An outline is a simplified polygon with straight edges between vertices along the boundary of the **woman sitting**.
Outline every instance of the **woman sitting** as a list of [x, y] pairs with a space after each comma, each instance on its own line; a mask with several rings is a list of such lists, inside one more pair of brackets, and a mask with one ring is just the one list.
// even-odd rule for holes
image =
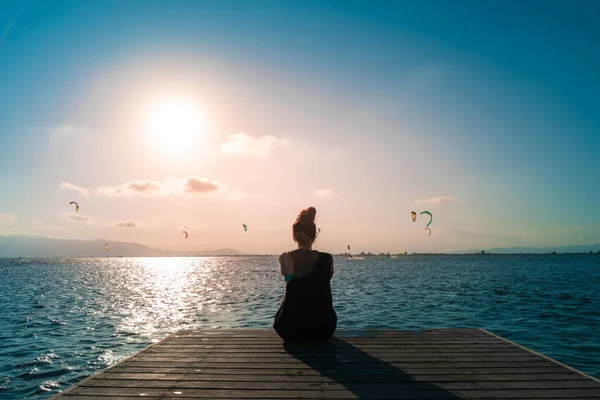
[[330, 254], [311, 249], [316, 237], [316, 227], [315, 222], [316, 210], [313, 206], [305, 210], [301, 211], [292, 227], [294, 241], [298, 244], [298, 249], [284, 253], [279, 257], [280, 270], [286, 281], [286, 292], [276, 315], [273, 326], [281, 338], [287, 341], [320, 340], [327, 340], [332, 336], [336, 328], [337, 316], [333, 308], [330, 280], [333, 275], [333, 258]]

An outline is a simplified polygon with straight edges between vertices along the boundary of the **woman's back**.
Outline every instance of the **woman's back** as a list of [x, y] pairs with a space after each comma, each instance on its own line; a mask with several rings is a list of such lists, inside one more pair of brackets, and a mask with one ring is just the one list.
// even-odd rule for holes
[[286, 292], [283, 303], [284, 308], [309, 317], [315, 318], [328, 313], [333, 309], [330, 282], [330, 270], [332, 263], [332, 256], [327, 253], [323, 253], [316, 251], [310, 251], [314, 254], [297, 254], [307, 252], [303, 250], [297, 250], [290, 254], [294, 262], [294, 273], [292, 279], [286, 284]]
[[275, 318], [274, 327], [281, 337], [290, 340], [315, 339], [326, 339], [333, 334], [337, 321], [337, 316], [333, 308], [330, 281], [332, 273], [333, 259], [330, 254], [316, 251], [299, 249], [289, 253], [294, 267], [292, 279], [287, 282], [285, 295]]

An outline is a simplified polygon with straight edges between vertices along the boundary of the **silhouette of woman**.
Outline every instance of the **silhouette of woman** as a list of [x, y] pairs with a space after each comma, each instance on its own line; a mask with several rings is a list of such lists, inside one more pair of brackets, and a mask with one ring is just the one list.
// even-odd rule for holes
[[316, 238], [316, 227], [315, 222], [316, 210], [313, 206], [301, 211], [292, 227], [293, 237], [299, 249], [283, 253], [279, 258], [280, 270], [286, 281], [286, 292], [275, 317], [273, 326], [279, 336], [286, 341], [327, 340], [332, 336], [336, 328], [337, 316], [333, 308], [330, 280], [334, 273], [333, 258], [330, 254], [313, 250], [312, 246]]

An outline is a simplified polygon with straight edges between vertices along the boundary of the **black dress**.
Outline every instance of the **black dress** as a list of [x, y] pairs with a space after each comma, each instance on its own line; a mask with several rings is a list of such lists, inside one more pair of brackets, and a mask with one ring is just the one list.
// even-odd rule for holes
[[299, 278], [293, 277], [286, 285], [286, 292], [274, 320], [273, 326], [280, 337], [287, 341], [318, 340], [327, 340], [332, 336], [336, 328], [337, 316], [333, 308], [330, 283], [331, 269], [333, 259], [331, 255], [327, 253], [318, 252], [318, 256], [312, 269], [308, 275]]

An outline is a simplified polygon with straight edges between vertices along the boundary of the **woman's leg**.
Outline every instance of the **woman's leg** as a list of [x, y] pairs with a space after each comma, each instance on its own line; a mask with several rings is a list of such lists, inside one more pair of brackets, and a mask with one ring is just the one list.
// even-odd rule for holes
[[297, 332], [295, 332], [295, 329], [291, 326], [289, 322], [284, 319], [282, 313], [281, 308], [276, 314], [273, 325], [273, 327], [278, 334], [284, 341], [295, 340], [297, 336]]

